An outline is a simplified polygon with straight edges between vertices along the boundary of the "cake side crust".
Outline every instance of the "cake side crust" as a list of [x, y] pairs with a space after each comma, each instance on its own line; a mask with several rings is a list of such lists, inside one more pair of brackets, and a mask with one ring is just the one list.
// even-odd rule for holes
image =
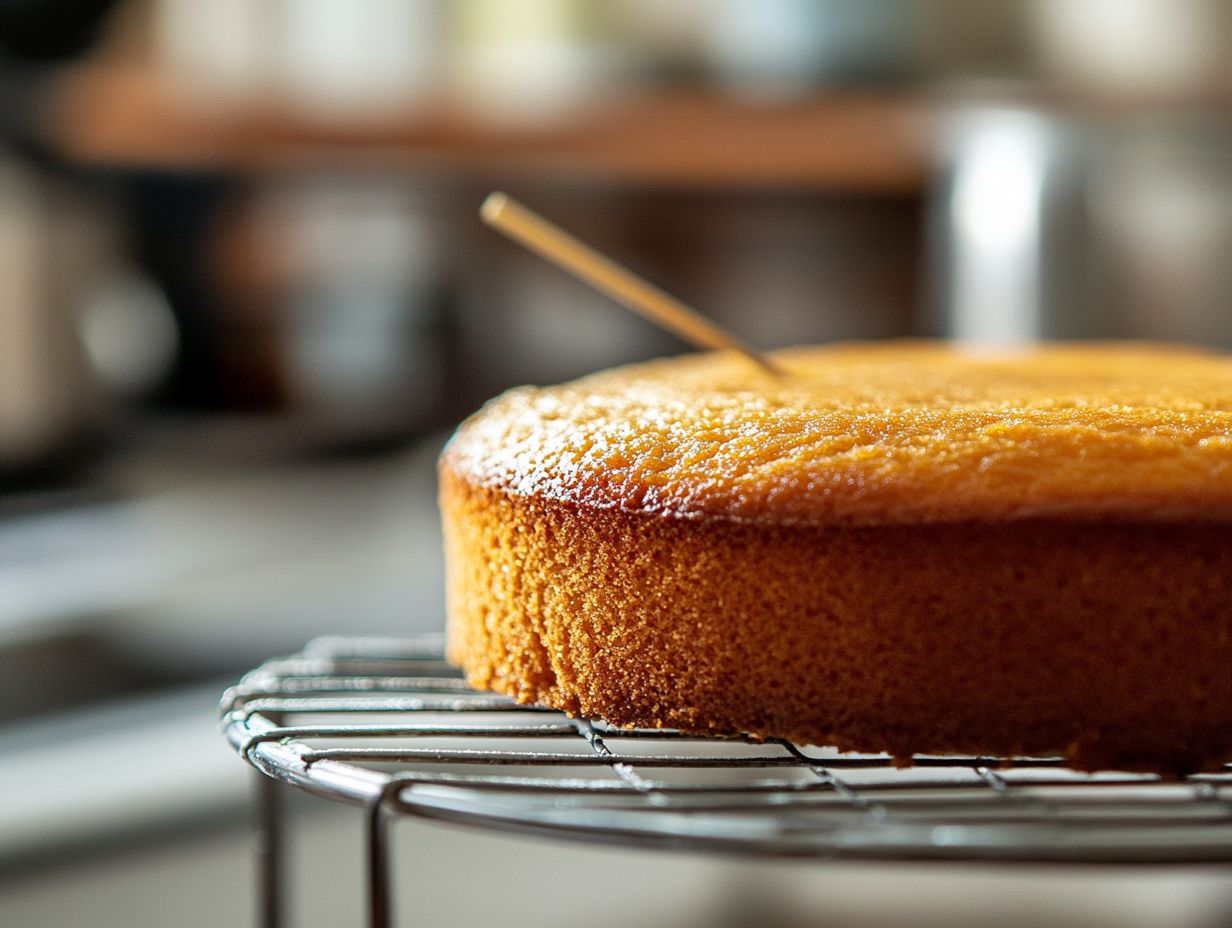
[[476, 686], [619, 725], [758, 735], [895, 755], [960, 753], [1001, 756], [1062, 754], [1077, 767], [1185, 771], [1212, 767], [1232, 757], [1232, 530], [1226, 524], [1088, 523], [1042, 520], [867, 526], [797, 526], [686, 519], [589, 507], [482, 486], [446, 462], [441, 468], [441, 501], [447, 549], [448, 654]]

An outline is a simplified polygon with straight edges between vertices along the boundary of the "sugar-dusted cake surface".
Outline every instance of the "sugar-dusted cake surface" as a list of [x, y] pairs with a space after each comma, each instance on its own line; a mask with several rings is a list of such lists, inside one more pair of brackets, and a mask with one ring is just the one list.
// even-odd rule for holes
[[757, 734], [890, 753], [1064, 753], [1079, 765], [1190, 769], [1232, 758], [1232, 361], [1224, 355], [1163, 347], [1123, 345], [1059, 346], [1019, 353], [971, 353], [927, 342], [793, 349], [775, 355], [789, 375], [775, 379], [734, 356], [703, 354], [617, 369], [551, 388], [521, 388], [496, 399], [462, 426], [441, 458], [441, 491], [447, 549], [450, 655], [477, 685], [614, 722]]

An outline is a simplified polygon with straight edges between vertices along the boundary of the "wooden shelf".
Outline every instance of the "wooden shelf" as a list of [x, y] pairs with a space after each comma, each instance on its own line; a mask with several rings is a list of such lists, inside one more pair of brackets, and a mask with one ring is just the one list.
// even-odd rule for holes
[[924, 184], [933, 118], [927, 101], [900, 93], [828, 95], [784, 105], [752, 105], [696, 91], [646, 92], [598, 101], [547, 125], [502, 125], [444, 103], [368, 121], [321, 122], [274, 103], [216, 106], [193, 103], [164, 76], [148, 67], [87, 64], [66, 72], [55, 89], [47, 129], [52, 146], [73, 162], [136, 168], [255, 170], [359, 156], [470, 173], [526, 173], [636, 183], [710, 187], [801, 187], [866, 193], [917, 194]]

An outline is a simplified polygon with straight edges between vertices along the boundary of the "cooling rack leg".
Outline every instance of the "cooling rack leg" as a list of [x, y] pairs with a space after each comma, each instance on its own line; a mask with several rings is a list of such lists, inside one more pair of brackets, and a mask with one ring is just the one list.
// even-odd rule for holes
[[370, 928], [392, 928], [392, 893], [390, 883], [390, 818], [383, 801], [378, 801], [370, 808], [367, 827], [368, 863], [368, 903]]
[[282, 856], [284, 831], [281, 785], [275, 780], [257, 771], [257, 786], [259, 827], [258, 838], [259, 924], [265, 928], [284, 928], [283, 893], [284, 887]]

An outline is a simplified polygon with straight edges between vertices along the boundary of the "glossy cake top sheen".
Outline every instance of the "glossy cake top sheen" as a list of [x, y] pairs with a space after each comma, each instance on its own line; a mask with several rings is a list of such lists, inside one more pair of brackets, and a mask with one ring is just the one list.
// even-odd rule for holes
[[776, 379], [733, 354], [699, 354], [615, 369], [555, 387], [515, 389], [497, 398], [462, 425], [443, 455], [442, 467], [470, 483], [511, 493], [589, 506], [689, 518], [721, 518], [805, 524], [878, 524], [1044, 517], [1232, 520], [1232, 358], [1196, 350], [1138, 345], [1053, 346], [1024, 352], [978, 353], [932, 343], [875, 343], [785, 350], [772, 355], [790, 374]]

